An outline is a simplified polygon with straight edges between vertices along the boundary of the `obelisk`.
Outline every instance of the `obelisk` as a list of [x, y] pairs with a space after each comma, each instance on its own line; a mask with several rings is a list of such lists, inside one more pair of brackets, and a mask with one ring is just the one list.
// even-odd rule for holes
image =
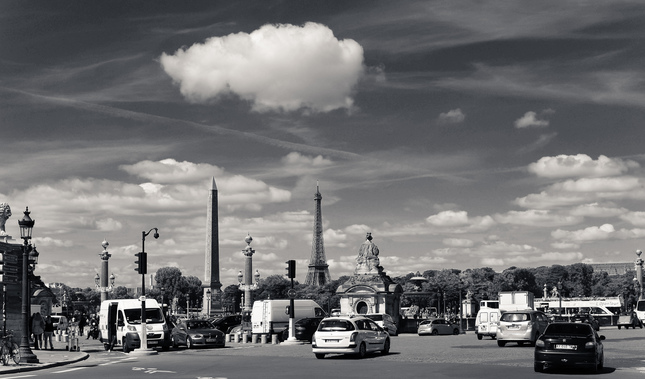
[[209, 316], [216, 311], [221, 311], [221, 284], [219, 274], [219, 247], [218, 224], [218, 192], [215, 180], [216, 179], [212, 178], [212, 184], [208, 199], [207, 210], [207, 232], [205, 258], [205, 273], [203, 285], [203, 308], [202, 312]]

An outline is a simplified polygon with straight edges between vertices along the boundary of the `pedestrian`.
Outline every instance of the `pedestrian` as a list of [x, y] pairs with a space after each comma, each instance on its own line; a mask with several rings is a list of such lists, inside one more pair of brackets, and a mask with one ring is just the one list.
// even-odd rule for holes
[[53, 322], [50, 315], [48, 315], [45, 319], [44, 336], [43, 347], [46, 351], [48, 342], [49, 340], [49, 345], [51, 350], [53, 350], [53, 339], [54, 329]]
[[32, 327], [32, 332], [34, 336], [35, 348], [37, 350], [41, 349], [42, 343], [42, 339], [44, 331], [45, 323], [40, 313], [41, 312], [36, 312], [33, 318]]
[[79, 336], [83, 336], [84, 328], [87, 323], [86, 317], [85, 314], [81, 314], [78, 321], [79, 332]]

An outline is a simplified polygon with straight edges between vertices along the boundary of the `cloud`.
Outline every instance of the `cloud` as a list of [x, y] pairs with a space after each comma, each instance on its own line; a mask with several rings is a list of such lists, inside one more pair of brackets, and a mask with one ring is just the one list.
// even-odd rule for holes
[[309, 22], [300, 27], [288, 24], [265, 25], [249, 34], [242, 32], [221, 37], [211, 37], [203, 43], [197, 43], [188, 48], [181, 48], [172, 55], [162, 54], [160, 60], [163, 69], [180, 87], [181, 93], [191, 102], [202, 103], [223, 96], [234, 94], [252, 103], [252, 110], [259, 112], [280, 110], [293, 111], [304, 107], [315, 112], [325, 112], [342, 108], [350, 109], [353, 104], [352, 94], [353, 88], [364, 73], [362, 48], [354, 39], [338, 40], [329, 28], [320, 24]]
[[481, 231], [486, 230], [493, 226], [495, 222], [492, 217], [488, 216], [474, 217], [469, 217], [467, 211], [441, 211], [443, 212], [427, 217], [425, 221], [426, 223], [436, 227], [444, 229], [448, 228], [451, 233], [464, 233], [470, 231]]
[[141, 161], [131, 165], [121, 165], [119, 168], [130, 174], [145, 178], [160, 184], [183, 183], [189, 182], [192, 183], [202, 181], [209, 178], [222, 176], [224, 170], [216, 166], [208, 164], [187, 162], [188, 161], [179, 162], [173, 159], [164, 159], [159, 161], [148, 161], [150, 160]]
[[471, 247], [475, 244], [472, 240], [463, 238], [446, 238], [442, 240], [442, 244], [452, 247]]
[[466, 116], [461, 110], [462, 109], [458, 108], [449, 111], [445, 113], [440, 113], [438, 120], [440, 124], [456, 124], [460, 123], [464, 121]]
[[574, 225], [583, 221], [583, 217], [564, 214], [556, 214], [546, 210], [533, 210], [519, 211], [510, 211], [505, 214], [498, 214], [493, 217], [498, 223], [507, 224], [541, 227], [549, 227], [569, 225]]
[[645, 229], [624, 229], [616, 230], [612, 224], [604, 224], [599, 227], [595, 226], [588, 227], [580, 230], [572, 231], [568, 231], [559, 229], [551, 233], [552, 237], [566, 242], [581, 243], [608, 240], [623, 240], [636, 239], [645, 237]]
[[560, 155], [553, 157], [542, 157], [536, 162], [529, 164], [528, 171], [540, 177], [553, 178], [578, 177], [597, 177], [614, 176], [623, 174], [631, 168], [639, 168], [639, 163], [629, 160], [625, 160], [618, 158], [609, 158], [601, 154], [596, 161], [585, 154], [578, 154], [576, 155]]
[[550, 124], [548, 120], [539, 120], [536, 113], [532, 111], [527, 111], [522, 117], [518, 119], [514, 122], [514, 126], [519, 129], [525, 128], [536, 127], [546, 127]]

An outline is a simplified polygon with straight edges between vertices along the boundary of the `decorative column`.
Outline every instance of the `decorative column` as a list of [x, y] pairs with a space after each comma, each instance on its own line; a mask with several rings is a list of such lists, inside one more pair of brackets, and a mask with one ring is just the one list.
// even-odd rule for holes
[[114, 282], [114, 275], [108, 277], [108, 261], [111, 256], [112, 255], [108, 253], [107, 248], [109, 244], [105, 239], [102, 243], [103, 251], [99, 255], [102, 261], [101, 265], [100, 284], [101, 302], [108, 300], [108, 292], [112, 291], [112, 287], [113, 286], [109, 285], [108, 279], [112, 279], [112, 285]]
[[637, 250], [636, 252], [637, 258], [635, 262], [636, 277], [635, 280], [637, 280], [639, 284], [639, 289], [638, 298], [639, 300], [643, 300], [644, 296], [642, 295], [644, 294], [643, 287], [643, 265], [644, 261], [641, 257], [642, 252], [641, 250]]

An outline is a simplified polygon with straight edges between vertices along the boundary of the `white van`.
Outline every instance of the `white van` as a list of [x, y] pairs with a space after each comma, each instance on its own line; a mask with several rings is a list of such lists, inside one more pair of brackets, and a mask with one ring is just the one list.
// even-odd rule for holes
[[[290, 300], [286, 299], [282, 300], [265, 300], [255, 301], [253, 305], [251, 317], [252, 329], [252, 334], [263, 334], [280, 333], [289, 326]], [[323, 317], [327, 315], [324, 311], [315, 301], [307, 299], [298, 300], [294, 300], [294, 319], [297, 320], [306, 317]]]
[[[106, 300], [101, 303], [99, 325], [99, 339], [104, 345], [106, 350], [110, 350], [115, 346], [119, 347], [126, 353], [141, 346], [140, 336], [141, 330], [141, 301], [137, 299], [119, 299], [117, 300]], [[147, 348], [159, 347], [166, 351], [170, 345], [170, 332], [161, 308], [155, 299], [145, 299], [146, 310]]]
[[478, 339], [481, 340], [484, 336], [488, 336], [494, 339], [496, 338], [498, 325], [502, 311], [500, 309], [494, 308], [482, 307], [478, 312], [476, 317], [475, 324], [475, 332]]

